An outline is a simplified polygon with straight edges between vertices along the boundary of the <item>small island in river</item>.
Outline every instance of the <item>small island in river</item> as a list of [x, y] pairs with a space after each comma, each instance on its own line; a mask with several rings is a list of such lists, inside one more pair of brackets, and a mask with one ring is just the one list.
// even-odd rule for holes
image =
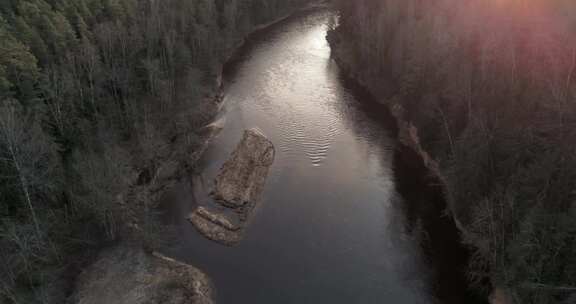
[[258, 201], [264, 188], [269, 169], [273, 163], [275, 155], [275, 150], [272, 142], [256, 129], [251, 129], [245, 131], [242, 139], [230, 157], [224, 164], [215, 180], [214, 188], [210, 195], [213, 201], [208, 203], [213, 206], [200, 206], [194, 210], [188, 219], [202, 235], [219, 243], [230, 246], [237, 244], [241, 239], [248, 220]]

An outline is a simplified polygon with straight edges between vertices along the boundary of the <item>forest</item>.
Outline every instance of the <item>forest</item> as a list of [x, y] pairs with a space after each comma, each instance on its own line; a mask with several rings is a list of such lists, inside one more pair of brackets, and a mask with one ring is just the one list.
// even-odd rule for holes
[[[222, 77], [224, 65], [250, 33], [315, 1], [283, 0], [0, 0], [0, 303], [66, 303], [73, 293], [78, 275], [96, 260], [103, 248], [128, 243], [150, 254], [170, 238], [170, 228], [160, 222], [157, 207], [160, 195], [175, 178], [194, 169], [196, 157], [204, 149], [209, 125], [217, 114], [222, 96]], [[418, 154], [428, 170], [430, 183], [440, 187], [446, 200], [445, 216], [453, 219], [462, 243], [471, 253], [465, 272], [470, 285], [493, 303], [544, 304], [576, 304], [576, 20], [574, 0], [331, 0], [330, 24], [304, 26], [285, 44], [274, 54], [287, 61], [272, 68], [259, 65], [256, 79], [271, 86], [255, 95], [263, 105], [280, 92], [302, 87], [297, 80], [313, 84], [338, 77], [308, 79], [305, 71], [292, 71], [286, 67], [308, 69], [303, 64], [322, 63], [317, 76], [332, 72], [332, 61], [385, 104], [398, 124], [399, 140]], [[347, 149], [331, 154], [332, 136], [312, 156], [330, 159], [346, 169], [345, 162], [354, 159]], [[326, 261], [341, 262], [333, 252], [323, 252], [331, 242], [319, 242], [315, 234], [306, 232], [307, 239], [298, 239], [294, 233], [285, 239], [314, 246]], [[305, 111], [314, 108], [305, 102], [321, 102], [326, 93], [321, 82], [316, 96], [295, 95]], [[325, 217], [340, 226], [355, 215], [328, 216], [324, 213], [311, 214], [314, 223]], [[326, 28], [332, 56], [314, 55], [325, 40], [315, 39]], [[308, 123], [299, 111], [273, 116], [280, 120], [294, 113], [294, 128]], [[299, 261], [293, 271], [314, 271], [317, 263]], [[347, 191], [347, 185], [337, 184], [329, 203], [347, 198], [336, 191]], [[363, 275], [355, 267], [371, 263], [351, 263], [341, 274]], [[304, 169], [293, 176], [312, 185], [324, 185], [310, 180]], [[322, 122], [327, 107], [308, 119]], [[304, 231], [307, 215], [298, 213]], [[267, 244], [256, 236], [258, 251]], [[285, 191], [304, 191], [305, 187], [291, 189], [288, 182]], [[371, 174], [359, 181], [370, 185]], [[354, 242], [343, 244], [352, 253]], [[322, 288], [334, 282], [315, 282]], [[305, 134], [297, 133], [296, 139], [308, 139]], [[358, 278], [356, 289], [366, 282]], [[270, 125], [285, 127], [279, 120]]]
[[344, 1], [336, 1], [340, 12], [339, 24], [329, 37], [337, 59], [379, 98], [389, 105], [398, 120], [406, 126], [405, 131], [411, 142], [434, 161], [429, 163], [431, 170], [439, 175], [448, 203], [447, 213], [454, 217], [460, 228], [465, 241], [475, 252], [467, 271], [469, 279], [479, 288], [499, 290], [515, 303], [575, 303], [573, 294], [576, 284], [576, 192], [574, 181], [576, 177], [576, 102], [576, 19], [574, 2], [563, 0], [474, 0], [470, 1], [372, 0]]
[[128, 190], [151, 181], [151, 173], [161, 160], [171, 157], [174, 142], [184, 142], [190, 151], [197, 149], [202, 137], [201, 129], [215, 114], [222, 64], [244, 37], [257, 26], [274, 20], [290, 12], [301, 0], [43, 0], [2, 0], [0, 7], [0, 303], [63, 303], [71, 288], [70, 284], [79, 270], [102, 246], [124, 239], [152, 246], [156, 222], [149, 197]]

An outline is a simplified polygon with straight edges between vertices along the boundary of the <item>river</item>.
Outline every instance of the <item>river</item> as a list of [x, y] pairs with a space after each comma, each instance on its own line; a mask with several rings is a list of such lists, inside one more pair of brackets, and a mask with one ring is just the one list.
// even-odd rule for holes
[[[294, 16], [251, 38], [226, 71], [223, 109], [216, 121], [225, 127], [212, 142], [200, 162], [201, 174], [191, 182], [184, 181], [167, 196], [166, 201], [176, 208], [174, 213], [179, 226], [178, 245], [170, 253], [179, 259], [199, 267], [211, 277], [217, 291], [216, 300], [219, 304], [246, 303], [391, 303], [395, 304], [434, 303], [430, 286], [431, 275], [416, 238], [406, 231], [402, 197], [397, 193], [394, 174], [394, 153], [397, 145], [389, 118], [382, 107], [346, 84], [337, 66], [330, 56], [330, 48], [325, 38], [334, 17], [330, 11], [318, 10]], [[260, 129], [277, 147], [276, 159], [269, 176], [263, 197], [241, 243], [234, 247], [226, 247], [204, 239], [185, 219], [197, 200], [203, 200], [217, 171], [240, 140], [243, 130], [254, 127]]]

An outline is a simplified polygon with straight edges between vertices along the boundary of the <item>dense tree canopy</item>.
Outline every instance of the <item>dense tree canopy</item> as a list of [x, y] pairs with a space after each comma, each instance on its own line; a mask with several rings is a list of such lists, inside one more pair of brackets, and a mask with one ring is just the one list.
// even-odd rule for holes
[[295, 8], [303, 0], [162, 0], [2, 0], [0, 7], [0, 303], [61, 303], [66, 289], [56, 284], [73, 259], [64, 258], [89, 244], [119, 237], [119, 223], [126, 210], [117, 199], [134, 180], [135, 172], [154, 165], [154, 161], [167, 152], [167, 144], [179, 133], [193, 132], [214, 114], [213, 96], [223, 61], [242, 38], [257, 25], [273, 20]]

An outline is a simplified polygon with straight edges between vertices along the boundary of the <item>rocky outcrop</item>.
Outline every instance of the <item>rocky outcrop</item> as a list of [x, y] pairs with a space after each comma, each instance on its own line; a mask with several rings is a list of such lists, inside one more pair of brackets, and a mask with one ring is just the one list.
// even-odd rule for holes
[[274, 163], [275, 151], [273, 144], [262, 133], [255, 129], [251, 129], [244, 132], [243, 138], [229, 159], [225, 162], [215, 180], [214, 190], [210, 193], [213, 201], [208, 204], [215, 204], [226, 211], [231, 211], [237, 218], [238, 225], [234, 224], [223, 212], [213, 212], [204, 207], [199, 207], [190, 215], [189, 220], [205, 237], [225, 245], [235, 245], [241, 240], [243, 231], [250, 216], [262, 193], [270, 166]]
[[79, 277], [76, 292], [71, 299], [70, 303], [85, 304], [167, 304], [213, 304], [211, 285], [206, 275], [193, 266], [179, 262], [156, 253], [148, 254], [140, 249], [125, 247], [118, 247], [106, 251], [101, 255], [98, 261], [85, 270]]

